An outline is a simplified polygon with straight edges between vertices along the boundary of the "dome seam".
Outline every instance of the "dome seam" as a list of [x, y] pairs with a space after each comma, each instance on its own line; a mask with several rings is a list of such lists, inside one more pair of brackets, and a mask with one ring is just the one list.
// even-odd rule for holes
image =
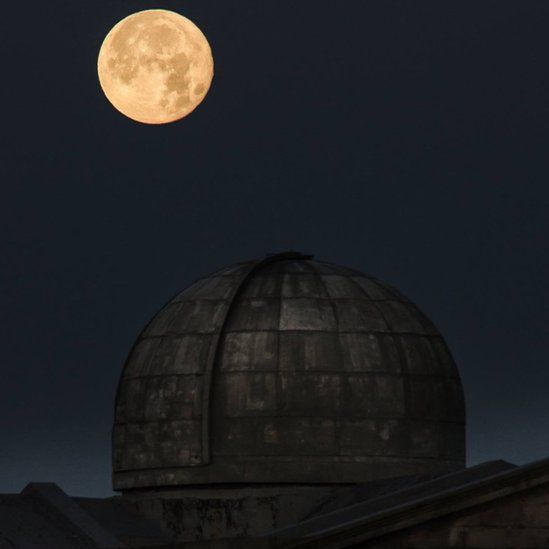
[[[333, 299], [331, 298], [329, 290], [327, 285], [323, 278], [323, 277], [316, 265], [312, 265], [313, 268], [320, 283], [323, 287], [329, 299], [335, 321], [337, 334], [337, 344], [339, 352], [339, 358], [343, 357], [343, 350], [341, 342], [340, 333], [340, 321], [337, 309]], [[341, 429], [337, 421], [337, 427], [335, 430], [335, 447], [338, 453], [341, 453], [342, 446], [341, 441]]]

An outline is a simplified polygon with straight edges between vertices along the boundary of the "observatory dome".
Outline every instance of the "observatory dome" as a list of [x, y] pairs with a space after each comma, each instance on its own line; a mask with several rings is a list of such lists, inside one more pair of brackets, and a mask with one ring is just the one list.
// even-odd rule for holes
[[198, 280], [166, 304], [139, 335], [124, 366], [117, 392], [113, 433], [113, 481], [116, 491], [187, 485], [270, 484], [328, 484], [359, 483], [399, 476], [441, 474], [463, 467], [465, 418], [463, 391], [456, 366], [441, 335], [421, 311], [405, 297], [383, 282], [354, 270], [291, 252], [237, 264]]

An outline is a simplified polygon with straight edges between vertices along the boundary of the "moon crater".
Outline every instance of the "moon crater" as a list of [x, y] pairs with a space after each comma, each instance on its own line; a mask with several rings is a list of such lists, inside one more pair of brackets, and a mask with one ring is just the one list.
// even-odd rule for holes
[[210, 47], [206, 38], [194, 23], [179, 14], [165, 10], [146, 10], [127, 17], [114, 26], [105, 39], [101, 48], [98, 61], [98, 71], [101, 87], [111, 103], [125, 115], [140, 122], [155, 124], [171, 122], [187, 115], [201, 103], [210, 87], [213, 76], [213, 60]]

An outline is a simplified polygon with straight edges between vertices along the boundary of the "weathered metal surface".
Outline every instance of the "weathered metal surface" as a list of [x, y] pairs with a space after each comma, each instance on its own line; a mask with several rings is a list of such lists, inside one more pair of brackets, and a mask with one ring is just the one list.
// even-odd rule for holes
[[410, 548], [425, 549], [454, 547], [474, 549], [514, 548], [549, 548], [549, 458], [518, 467], [502, 461], [490, 462], [437, 478], [410, 484], [402, 489], [389, 490], [379, 496], [367, 497], [360, 502], [341, 505], [346, 500], [338, 495], [328, 500], [328, 505], [320, 505], [312, 516], [301, 522], [268, 534], [265, 538], [270, 539], [272, 548], [323, 548], [337, 549], [349, 547], [388, 548]]
[[113, 442], [114, 488], [121, 490], [159, 486], [213, 483], [322, 483], [361, 482], [410, 474], [429, 474], [454, 470], [464, 465], [464, 401], [458, 372], [444, 341], [431, 322], [410, 301], [385, 284], [353, 270], [313, 260], [309, 256], [282, 255], [230, 267], [194, 283], [163, 308], [141, 334], [128, 359], [121, 378], [117, 400]]

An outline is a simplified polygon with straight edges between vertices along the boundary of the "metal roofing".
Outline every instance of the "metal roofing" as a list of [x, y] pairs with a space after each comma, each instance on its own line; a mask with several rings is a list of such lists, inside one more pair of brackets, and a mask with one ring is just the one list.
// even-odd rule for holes
[[518, 467], [503, 461], [493, 461], [426, 481], [323, 514], [313, 517], [298, 524], [268, 534], [263, 539], [268, 547], [323, 547], [336, 549], [352, 546], [416, 525], [483, 504], [498, 500], [512, 494], [522, 492], [543, 485], [549, 485], [549, 458]]
[[138, 338], [124, 367], [117, 396], [113, 443], [114, 487], [119, 490], [175, 485], [231, 483], [352, 483], [405, 475], [442, 473], [464, 467], [464, 412], [463, 391], [457, 369], [441, 335], [421, 311], [407, 298], [377, 279], [348, 268], [314, 260], [311, 256], [289, 252], [235, 265], [200, 279], [171, 300], [148, 324]]

